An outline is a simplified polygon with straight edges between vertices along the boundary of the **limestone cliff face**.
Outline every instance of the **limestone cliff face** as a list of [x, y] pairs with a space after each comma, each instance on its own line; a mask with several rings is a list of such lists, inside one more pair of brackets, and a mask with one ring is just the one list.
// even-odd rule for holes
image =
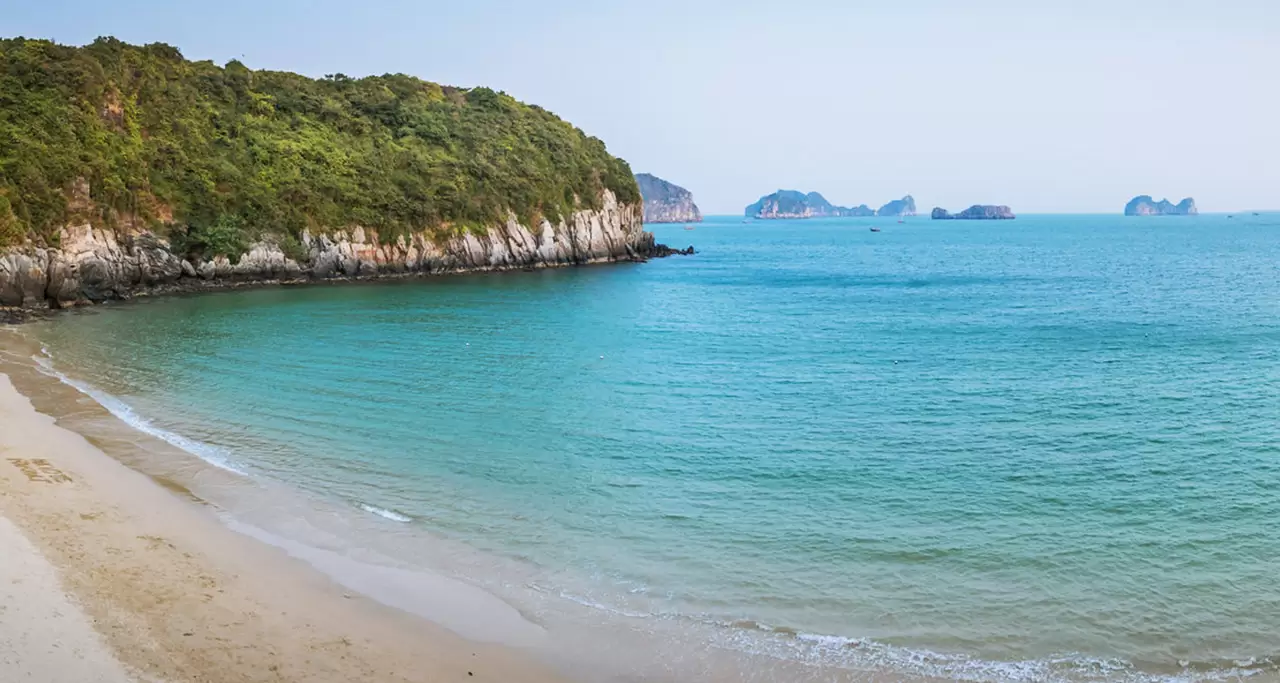
[[699, 209], [693, 200], [692, 194], [684, 188], [647, 173], [641, 173], [635, 175], [644, 203], [644, 223], [680, 223], [699, 222], [703, 219]]
[[23, 246], [0, 249], [0, 307], [56, 308], [128, 297], [153, 290], [210, 288], [233, 283], [316, 280], [549, 267], [612, 261], [638, 260], [666, 253], [643, 228], [640, 206], [619, 203], [613, 193], [605, 192], [601, 210], [582, 210], [556, 225], [544, 221], [533, 229], [518, 223], [515, 217], [483, 234], [468, 233], [439, 242], [424, 233], [382, 240], [376, 231], [360, 227], [301, 237], [306, 255], [299, 261], [289, 257], [281, 247], [269, 240], [255, 244], [234, 263], [224, 256], [193, 263], [172, 252], [166, 241], [146, 231], [116, 231], [85, 224], [62, 229], [58, 248]]

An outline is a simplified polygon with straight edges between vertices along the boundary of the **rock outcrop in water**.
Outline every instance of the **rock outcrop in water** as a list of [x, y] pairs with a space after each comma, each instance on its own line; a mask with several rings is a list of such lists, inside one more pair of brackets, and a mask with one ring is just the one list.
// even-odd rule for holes
[[1124, 210], [1125, 216], [1178, 215], [1183, 216], [1199, 214], [1193, 199], [1189, 197], [1174, 205], [1165, 198], [1156, 203], [1150, 195], [1141, 195], [1134, 198], [1127, 203]]
[[832, 205], [820, 193], [814, 192], [804, 193], [792, 190], [780, 190], [765, 196], [745, 209], [745, 216], [760, 219], [797, 219], [821, 217], [875, 216], [875, 211], [864, 204], [851, 208]]
[[974, 205], [969, 208], [953, 215], [944, 209], [936, 207], [931, 211], [931, 218], [937, 220], [1000, 220], [1017, 218], [1009, 207], [1002, 205]]
[[639, 205], [619, 203], [614, 195], [606, 191], [600, 210], [581, 210], [555, 226], [546, 220], [531, 230], [511, 215], [505, 225], [491, 227], [487, 233], [463, 233], [441, 241], [426, 232], [383, 240], [375, 230], [357, 227], [318, 234], [303, 233], [301, 248], [284, 246], [270, 238], [255, 243], [234, 261], [224, 256], [192, 262], [175, 253], [167, 242], [146, 229], [109, 230], [86, 223], [62, 228], [57, 247], [27, 245], [0, 249], [0, 307], [57, 308], [124, 298], [151, 292], [197, 290], [244, 284], [311, 281], [536, 268], [616, 261], [640, 261], [652, 256], [693, 253], [656, 244], [652, 234], [643, 230]]
[[917, 211], [914, 199], [911, 195], [907, 195], [899, 200], [893, 200], [880, 207], [876, 212], [876, 216], [887, 216], [891, 217], [902, 216], [915, 216]]
[[635, 175], [644, 204], [644, 223], [680, 223], [699, 222], [703, 219], [699, 209], [693, 200], [692, 194], [686, 189], [647, 173], [641, 173]]

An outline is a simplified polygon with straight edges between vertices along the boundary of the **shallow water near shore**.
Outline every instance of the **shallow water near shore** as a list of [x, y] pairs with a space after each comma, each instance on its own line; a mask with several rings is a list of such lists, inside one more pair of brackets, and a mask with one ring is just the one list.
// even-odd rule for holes
[[240, 291], [106, 306], [22, 327], [42, 369], [88, 393], [123, 420], [223, 470], [196, 481], [236, 522], [379, 566], [422, 567], [480, 585], [548, 632], [594, 632], [619, 676], [655, 678], [731, 668], [738, 657], [763, 680], [931, 677], [965, 680], [1216, 680], [1276, 676], [1280, 625], [1280, 528], [1280, 215], [1239, 219], [1030, 216], [999, 223], [869, 219], [757, 222], [713, 218], [691, 232], [659, 225], [659, 241], [697, 244], [701, 254], [636, 264], [374, 284]]

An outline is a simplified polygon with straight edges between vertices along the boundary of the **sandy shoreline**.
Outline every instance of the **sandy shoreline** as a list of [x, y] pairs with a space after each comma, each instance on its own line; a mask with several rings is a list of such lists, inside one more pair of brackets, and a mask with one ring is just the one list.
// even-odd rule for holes
[[[449, 681], [555, 681], [564, 679], [519, 648], [470, 641], [441, 626], [346, 590], [306, 563], [226, 527], [209, 511], [103, 453], [80, 435], [59, 427], [53, 419], [36, 411], [5, 374], [0, 374], [0, 544], [7, 550], [0, 566], [0, 596], [23, 593], [0, 614], [0, 679], [54, 681]], [[94, 676], [87, 680], [76, 667], [93, 666]], [[28, 588], [14, 589], [12, 579], [21, 579]], [[48, 651], [69, 648], [76, 656]]]
[[[343, 516], [347, 510], [300, 497], [279, 482], [243, 475], [196, 456], [149, 427], [121, 417], [116, 398], [64, 376], [60, 382], [35, 360], [43, 354], [39, 343], [18, 329], [0, 327], [0, 524], [8, 518], [30, 541], [30, 555], [52, 577], [36, 603], [51, 610], [59, 599], [76, 607], [101, 660], [115, 663], [133, 681], [567, 681], [735, 682], [936, 680], [755, 652], [735, 643], [739, 629], [611, 612], [536, 591], [509, 596], [479, 588], [494, 581], [493, 558], [443, 550], [447, 559], [437, 574], [437, 556], [382, 554], [386, 543], [427, 542], [436, 553], [439, 539], [385, 535], [372, 515]], [[522, 569], [500, 564], [499, 587], [528, 587]], [[18, 639], [0, 627], [0, 661]], [[20, 666], [41, 661], [24, 654]], [[46, 676], [20, 680], [62, 680]]]

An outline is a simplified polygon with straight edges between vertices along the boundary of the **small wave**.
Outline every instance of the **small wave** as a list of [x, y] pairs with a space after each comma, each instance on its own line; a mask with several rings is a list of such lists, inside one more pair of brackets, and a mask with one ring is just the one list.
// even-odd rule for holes
[[86, 383], [70, 378], [54, 368], [47, 348], [41, 348], [42, 355], [32, 356], [38, 371], [47, 376], [54, 378], [91, 398], [118, 419], [133, 428], [163, 441], [200, 459], [218, 468], [243, 476], [248, 476], [248, 472], [240, 467], [220, 448], [194, 440], [156, 426], [140, 415], [130, 406], [121, 400]]
[[899, 673], [958, 681], [984, 682], [993, 680], [1012, 681], [1058, 682], [1193, 683], [1215, 681], [1235, 681], [1275, 670], [1275, 665], [1260, 666], [1255, 659], [1234, 662], [1235, 666], [1201, 665], [1181, 662], [1182, 671], [1167, 673], [1143, 671], [1123, 659], [1098, 658], [1079, 654], [1015, 661], [986, 660], [970, 656], [897, 646], [869, 639], [801, 632], [748, 620], [718, 624], [729, 627], [728, 646], [746, 653], [794, 661], [816, 666]]
[[390, 520], [403, 523], [413, 522], [413, 518], [394, 511], [362, 503], [359, 503], [358, 506], [365, 511], [384, 518]]
[[536, 583], [526, 584], [528, 588], [543, 594], [553, 594], [565, 600], [593, 609], [620, 616], [632, 618], [651, 618], [657, 616], [653, 614], [626, 610], [613, 606], [582, 596], [562, 590], [550, 589]]
[[579, 596], [562, 591], [559, 593], [560, 597], [578, 604], [617, 615], [632, 618], [650, 618], [656, 616], [648, 613], [629, 611], [598, 602], [585, 597]]
[[1124, 659], [1095, 657], [1074, 653], [1035, 659], [1005, 661], [984, 659], [968, 655], [894, 645], [871, 639], [807, 632], [784, 626], [776, 626], [752, 619], [716, 620], [686, 614], [635, 612], [567, 591], [548, 588], [535, 583], [527, 586], [539, 592], [551, 594], [585, 607], [628, 618], [689, 620], [713, 628], [709, 641], [721, 647], [749, 655], [794, 662], [823, 669], [831, 668], [974, 683], [1005, 681], [1048, 683], [1198, 683], [1237, 681], [1276, 671], [1278, 666], [1270, 659], [1196, 663], [1180, 662], [1175, 670], [1164, 672], [1145, 670]]
[[676, 620], [697, 623], [713, 629], [708, 635], [710, 642], [729, 650], [826, 669], [832, 668], [972, 683], [1007, 681], [1043, 683], [1200, 683], [1238, 681], [1280, 669], [1271, 658], [1216, 662], [1179, 662], [1174, 670], [1165, 672], [1146, 670], [1125, 659], [1096, 657], [1075, 653], [1032, 659], [1005, 661], [889, 644], [873, 639], [807, 632], [789, 627], [773, 625], [750, 618], [723, 620], [688, 614], [640, 612], [629, 610], [572, 592], [531, 583], [526, 586], [543, 594], [550, 594], [588, 608], [628, 618]]

